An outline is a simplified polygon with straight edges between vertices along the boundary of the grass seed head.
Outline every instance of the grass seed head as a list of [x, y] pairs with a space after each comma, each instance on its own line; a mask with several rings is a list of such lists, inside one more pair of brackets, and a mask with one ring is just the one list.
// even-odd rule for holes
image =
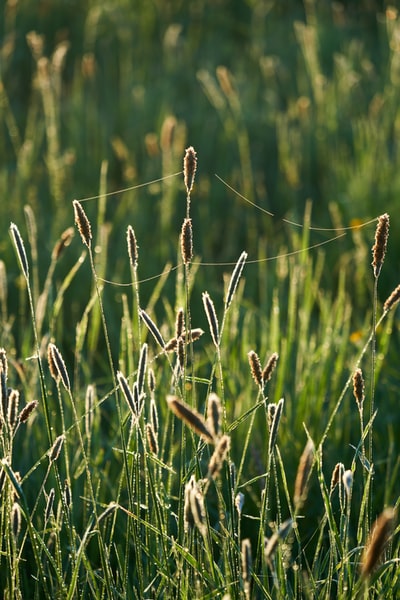
[[203, 304], [209, 325], [211, 336], [215, 346], [218, 348], [219, 346], [219, 326], [214, 304], [209, 295], [208, 292], [204, 292], [202, 295]]
[[395, 289], [390, 295], [385, 302], [383, 307], [385, 312], [388, 312], [395, 304], [399, 302], [400, 298], [400, 285], [398, 285]]
[[220, 436], [221, 421], [222, 407], [220, 398], [216, 393], [212, 392], [208, 395], [207, 412], [207, 425], [210, 430], [216, 439]]
[[36, 400], [32, 400], [22, 409], [19, 415], [19, 419], [20, 423], [25, 423], [34, 410], [36, 409], [38, 405], [38, 401]]
[[354, 373], [353, 378], [353, 393], [357, 403], [360, 413], [362, 410], [364, 399], [365, 390], [365, 386], [362, 371], [360, 368], [357, 368]]
[[385, 548], [393, 531], [397, 516], [396, 509], [390, 507], [385, 509], [377, 519], [372, 529], [369, 537], [365, 546], [361, 561], [361, 573], [363, 577], [368, 577], [374, 570], [382, 556]]
[[176, 416], [183, 421], [207, 443], [214, 443], [214, 438], [203, 417], [196, 411], [187, 405], [176, 396], [167, 396], [167, 402], [169, 407]]
[[242, 576], [244, 584], [244, 591], [246, 600], [250, 598], [251, 571], [252, 569], [252, 555], [250, 539], [248, 538], [242, 540], [241, 549], [241, 560]]
[[27, 281], [29, 277], [29, 266], [26, 254], [24, 243], [18, 228], [14, 223], [11, 223], [10, 230], [14, 245], [16, 249], [21, 268], [24, 276]]
[[122, 372], [118, 371], [117, 374], [117, 379], [121, 390], [129, 408], [133, 416], [137, 417], [138, 408], [128, 382]]
[[183, 166], [184, 178], [184, 182], [188, 196], [191, 192], [193, 187], [197, 167], [197, 155], [193, 147], [191, 146], [186, 149], [184, 159]]
[[48, 345], [48, 358], [50, 373], [57, 383], [60, 379], [65, 388], [68, 392], [71, 392], [70, 382], [67, 370], [64, 361], [60, 352], [53, 342]]
[[312, 441], [309, 439], [300, 458], [299, 464], [295, 481], [294, 494], [294, 501], [296, 508], [300, 508], [304, 502], [307, 494], [308, 481], [313, 463], [315, 447]]
[[270, 430], [269, 443], [269, 454], [271, 455], [275, 446], [279, 425], [282, 413], [284, 403], [284, 399], [282, 397], [276, 405], [275, 412], [271, 426]]
[[75, 221], [75, 223], [81, 236], [82, 241], [89, 249], [91, 245], [92, 235], [90, 222], [81, 204], [78, 200], [74, 200], [73, 202]]
[[229, 308], [237, 288], [243, 269], [243, 268], [248, 256], [246, 252], [242, 252], [234, 268], [228, 287], [225, 304], [225, 311]]
[[156, 325], [148, 314], [142, 309], [140, 309], [139, 312], [140, 316], [155, 339], [162, 348], [165, 349], [165, 342], [159, 330]]
[[52, 463], [56, 461], [59, 457], [65, 438], [65, 436], [63, 435], [59, 435], [55, 440], [51, 448], [48, 453], [50, 463]]
[[153, 454], [158, 455], [159, 449], [157, 435], [153, 427], [152, 423], [147, 423], [146, 426], [146, 435], [150, 450]]
[[136, 270], [138, 265], [138, 247], [136, 237], [133, 228], [129, 225], [127, 229], [127, 241], [128, 253], [130, 261], [131, 266], [133, 270]]
[[334, 491], [335, 487], [339, 484], [341, 475], [342, 475], [345, 469], [343, 463], [338, 462], [335, 466], [332, 473], [330, 485], [330, 495]]
[[252, 349], [248, 354], [248, 358], [250, 366], [251, 373], [253, 378], [257, 385], [261, 388], [263, 387], [262, 373], [262, 369], [260, 360], [257, 354]]
[[221, 471], [223, 463], [225, 460], [230, 448], [230, 437], [227, 435], [223, 435], [218, 442], [212, 455], [209, 463], [208, 472], [208, 477], [215, 480], [217, 478]]
[[386, 252], [389, 232], [389, 215], [386, 213], [379, 217], [376, 229], [375, 238], [375, 243], [372, 249], [373, 255], [373, 259], [372, 264], [375, 278], [378, 278], [383, 264]]
[[11, 430], [13, 430], [17, 424], [18, 418], [19, 400], [20, 396], [18, 390], [11, 389], [8, 395], [8, 405], [7, 416], [8, 424]]
[[274, 371], [276, 367], [279, 356], [275, 351], [271, 356], [267, 362], [267, 363], [262, 371], [262, 381], [264, 385], [270, 380]]
[[53, 249], [52, 255], [52, 259], [56, 261], [58, 260], [63, 252], [70, 244], [72, 240], [74, 235], [74, 231], [73, 227], [69, 227], [62, 233], [59, 239], [56, 243]]
[[190, 218], [185, 218], [182, 226], [181, 233], [181, 252], [183, 263], [186, 265], [190, 263], [193, 257], [193, 235], [192, 222]]

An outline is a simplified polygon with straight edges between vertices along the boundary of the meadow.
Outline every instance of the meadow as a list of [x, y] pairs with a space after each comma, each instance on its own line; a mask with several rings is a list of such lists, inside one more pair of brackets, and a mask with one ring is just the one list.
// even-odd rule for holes
[[399, 320], [398, 113], [400, 16], [396, 8], [383, 3], [275, 2], [170, 2], [25, 2], [5, 2], [0, 35], [0, 184], [4, 200], [0, 203], [0, 587], [4, 598], [277, 598], [397, 598], [400, 592], [399, 479]]

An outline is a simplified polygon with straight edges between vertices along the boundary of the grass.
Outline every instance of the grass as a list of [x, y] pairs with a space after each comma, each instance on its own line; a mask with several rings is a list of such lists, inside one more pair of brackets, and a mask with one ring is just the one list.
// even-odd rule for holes
[[[396, 10], [352, 13], [352, 8], [313, 3], [242, 4], [230, 12], [224, 2], [211, 7], [199, 1], [196, 10], [144, 4], [134, 13], [124, 2], [91, 3], [77, 11], [73, 4], [46, 3], [36, 15], [30, 3], [6, 6], [1, 35], [1, 108], [0, 177], [6, 201], [0, 204], [0, 335], [0, 420], [0, 588], [6, 598], [397, 598], [400, 589], [399, 570], [398, 309], [383, 303], [398, 284], [397, 162], [397, 40], [399, 20]], [[390, 238], [382, 229], [382, 212], [390, 214]]]
[[[131, 264], [132, 286], [123, 296], [119, 330], [110, 329], [102, 286], [108, 285], [97, 272], [92, 229], [82, 204], [75, 201], [75, 218], [92, 276], [94, 297], [90, 296], [81, 322], [76, 324], [76, 363], [70, 375], [54, 334], [40, 335], [32, 284], [35, 279], [18, 226], [12, 224], [11, 233], [28, 296], [36, 348], [11, 395], [7, 391], [20, 367], [2, 350], [2, 587], [10, 596], [55, 597], [242, 597], [298, 598], [309, 597], [395, 597], [398, 590], [399, 536], [392, 537], [396, 522], [395, 480], [398, 467], [387, 446], [375, 448], [375, 430], [382, 431], [386, 407], [373, 408], [384, 351], [389, 345], [396, 305], [379, 314], [376, 304], [360, 348], [349, 348], [351, 305], [343, 282], [331, 297], [321, 293], [319, 284], [324, 258], [308, 248], [307, 219], [297, 254], [281, 255], [276, 264], [271, 313], [262, 317], [246, 306], [245, 284], [253, 269], [266, 263], [247, 264], [247, 254], [243, 252], [225, 280], [225, 296], [213, 299], [207, 291], [202, 294], [204, 316], [201, 330], [192, 311], [192, 298], [199, 294], [196, 282], [197, 265], [183, 228], [180, 266], [164, 278], [175, 278], [175, 301], [160, 289], [151, 306], [142, 309], [139, 273], [145, 250], [137, 246], [134, 229], [128, 228], [126, 259]], [[388, 235], [386, 215], [379, 220], [373, 254], [376, 285], [385, 256]], [[102, 380], [94, 381], [89, 365], [92, 335], [105, 349]], [[20, 395], [27, 401], [39, 394], [29, 419], [21, 418]], [[393, 487], [380, 497], [381, 462], [386, 466], [386, 484]], [[190, 220], [191, 189], [186, 174], [187, 208], [182, 221]], [[376, 536], [371, 535], [376, 515], [381, 513]], [[356, 399], [352, 393], [353, 373], [357, 372]], [[272, 349], [278, 354], [266, 368]], [[364, 385], [364, 369], [371, 379]], [[72, 277], [83, 277], [79, 269]]]

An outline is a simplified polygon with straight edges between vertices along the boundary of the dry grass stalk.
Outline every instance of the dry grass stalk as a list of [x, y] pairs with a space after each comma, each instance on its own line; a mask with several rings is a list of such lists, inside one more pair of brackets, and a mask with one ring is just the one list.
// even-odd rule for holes
[[133, 228], [129, 225], [127, 229], [127, 241], [128, 253], [132, 269], [136, 270], [138, 265], [138, 247], [135, 234]]
[[361, 573], [363, 577], [368, 577], [374, 570], [382, 556], [389, 539], [394, 528], [397, 516], [397, 512], [395, 508], [390, 507], [385, 509], [377, 519], [373, 527], [364, 549], [361, 561]]
[[242, 540], [241, 549], [241, 559], [242, 575], [244, 586], [244, 592], [246, 600], [248, 600], [251, 596], [251, 579], [252, 559], [252, 555], [250, 539], [247, 538]]
[[147, 423], [146, 426], [146, 435], [150, 450], [153, 454], [158, 455], [159, 449], [157, 436], [155, 431], [154, 430], [152, 423]]
[[378, 218], [378, 223], [376, 228], [375, 239], [375, 243], [372, 249], [373, 255], [373, 259], [372, 263], [375, 279], [379, 276], [384, 260], [386, 252], [389, 232], [389, 216], [386, 212]]
[[219, 397], [216, 393], [212, 392], [208, 396], [207, 411], [207, 425], [210, 430], [216, 439], [220, 434], [221, 420], [222, 408], [221, 401]]
[[257, 354], [252, 349], [248, 354], [248, 359], [250, 366], [252, 376], [257, 385], [261, 388], [263, 387], [262, 373], [262, 369], [260, 360]]
[[362, 410], [365, 394], [365, 386], [361, 368], [357, 368], [353, 376], [353, 393], [357, 403], [360, 413]]
[[264, 557], [267, 563], [270, 564], [273, 557], [280, 541], [286, 538], [293, 526], [294, 521], [292, 519], [288, 519], [283, 522], [276, 532], [272, 535], [270, 539], [266, 538], [264, 548]]
[[182, 226], [181, 233], [181, 252], [183, 263], [186, 265], [190, 263], [193, 257], [193, 237], [192, 222], [190, 218], [185, 218]]
[[140, 309], [139, 312], [140, 316], [155, 339], [162, 348], [165, 349], [165, 342], [159, 330], [149, 315], [142, 309]]
[[48, 352], [49, 366], [51, 374], [56, 381], [60, 379], [64, 386], [67, 391], [71, 392], [70, 382], [67, 370], [63, 359], [61, 354], [55, 344], [51, 343], [48, 346]]
[[330, 485], [330, 493], [331, 495], [335, 488], [339, 483], [340, 479], [341, 476], [344, 471], [344, 467], [343, 463], [338, 462], [335, 466], [332, 473]]
[[229, 308], [237, 288], [243, 269], [243, 268], [248, 256], [246, 252], [242, 252], [234, 268], [228, 287], [225, 304], [225, 311]]
[[192, 409], [177, 397], [175, 396], [167, 396], [167, 402], [169, 407], [176, 416], [183, 421], [207, 443], [214, 443], [214, 438], [207, 425], [203, 417], [196, 411]]
[[51, 448], [48, 453], [50, 463], [56, 461], [59, 457], [62, 447], [64, 443], [65, 437], [64, 435], [59, 435], [55, 440]]
[[299, 464], [295, 481], [294, 492], [294, 501], [296, 508], [300, 508], [306, 499], [309, 475], [310, 475], [311, 469], [313, 463], [315, 447], [312, 441], [309, 439], [300, 458]]
[[398, 285], [395, 289], [390, 295], [385, 302], [383, 307], [385, 312], [388, 312], [400, 299], [400, 285]]
[[52, 254], [52, 260], [58, 260], [63, 252], [70, 244], [74, 235], [74, 231], [73, 227], [69, 227], [62, 233], [59, 239], [56, 243], [53, 249]]
[[262, 381], [264, 385], [270, 380], [274, 371], [276, 367], [279, 356], [276, 352], [274, 352], [269, 359], [267, 363], [262, 371]]
[[219, 326], [213, 302], [209, 296], [208, 292], [204, 292], [202, 295], [204, 309], [208, 320], [211, 336], [214, 343], [217, 348], [219, 347]]
[[16, 249], [21, 268], [26, 280], [28, 280], [29, 276], [29, 267], [25, 249], [23, 240], [20, 234], [18, 227], [13, 223], [10, 224], [10, 230], [14, 245]]
[[215, 480], [217, 478], [221, 471], [223, 463], [225, 460], [230, 448], [230, 437], [227, 435], [223, 435], [218, 442], [212, 455], [209, 464], [207, 477]]
[[36, 400], [32, 400], [22, 409], [19, 415], [19, 419], [20, 423], [25, 423], [34, 410], [36, 409], [38, 405], [38, 401]]
[[47, 522], [52, 514], [55, 496], [55, 491], [52, 487], [47, 498], [46, 506], [45, 511], [45, 522]]
[[81, 204], [78, 200], [74, 200], [73, 202], [75, 222], [82, 239], [82, 242], [90, 249], [92, 239], [91, 226], [88, 218]]
[[276, 441], [279, 425], [282, 413], [284, 403], [284, 399], [282, 397], [276, 405], [275, 412], [271, 426], [270, 431], [269, 444], [269, 448], [268, 450], [270, 455], [272, 454]]
[[183, 164], [184, 182], [188, 196], [191, 192], [193, 187], [197, 167], [197, 155], [193, 147], [191, 146], [185, 150], [185, 154]]
[[143, 343], [140, 354], [139, 359], [137, 375], [137, 382], [139, 395], [143, 394], [145, 375], [147, 366], [148, 352], [148, 347], [147, 343]]
[[138, 407], [135, 402], [134, 397], [127, 380], [121, 371], [117, 371], [117, 379], [122, 392], [130, 410], [133, 416], [137, 416]]

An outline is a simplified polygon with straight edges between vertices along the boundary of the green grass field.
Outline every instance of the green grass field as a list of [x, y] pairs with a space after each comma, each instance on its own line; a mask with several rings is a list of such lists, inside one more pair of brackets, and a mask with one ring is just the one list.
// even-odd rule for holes
[[400, 13], [383, 3], [274, 1], [164, 2], [21, 0], [2, 4], [0, 24], [0, 185], [3, 197], [0, 206], [0, 588], [4, 598], [207, 598], [340, 598], [398, 598], [400, 591], [398, 504], [400, 463], [398, 261], [400, 248], [398, 128]]

